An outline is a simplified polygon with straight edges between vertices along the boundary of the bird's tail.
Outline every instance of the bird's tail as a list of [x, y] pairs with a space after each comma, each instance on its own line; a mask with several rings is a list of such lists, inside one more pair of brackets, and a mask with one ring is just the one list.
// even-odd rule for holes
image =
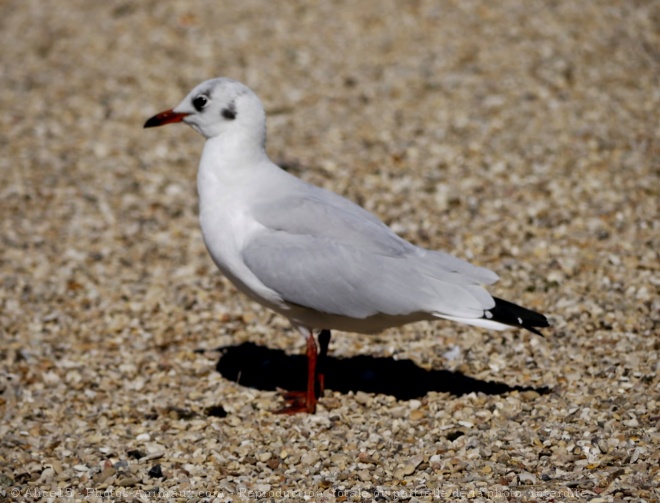
[[458, 317], [437, 313], [436, 316], [463, 323], [490, 329], [503, 330], [512, 327], [522, 328], [538, 335], [542, 335], [538, 328], [549, 327], [548, 319], [542, 314], [501, 299], [493, 297], [495, 303], [494, 307], [484, 312], [484, 316], [480, 318], [468, 318]]
[[538, 335], [542, 335], [538, 328], [548, 327], [549, 323], [546, 317], [542, 314], [501, 299], [493, 296], [496, 304], [495, 307], [487, 311], [486, 317], [490, 320], [501, 323], [505, 325], [522, 328]]

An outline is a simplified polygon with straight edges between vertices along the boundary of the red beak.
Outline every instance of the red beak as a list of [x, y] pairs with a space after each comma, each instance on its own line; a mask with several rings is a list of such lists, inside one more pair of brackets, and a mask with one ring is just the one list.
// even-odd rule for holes
[[171, 109], [162, 112], [152, 117], [145, 122], [144, 128], [156, 127], [172, 123], [180, 122], [190, 113], [175, 112]]

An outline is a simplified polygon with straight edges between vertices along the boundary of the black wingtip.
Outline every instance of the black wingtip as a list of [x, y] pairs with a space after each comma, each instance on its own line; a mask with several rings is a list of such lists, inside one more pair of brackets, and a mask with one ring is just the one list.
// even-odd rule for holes
[[540, 336], [544, 335], [537, 329], [551, 326], [546, 317], [542, 314], [523, 307], [496, 297], [494, 297], [496, 304], [489, 312], [489, 319], [495, 321], [511, 326], [522, 328]]

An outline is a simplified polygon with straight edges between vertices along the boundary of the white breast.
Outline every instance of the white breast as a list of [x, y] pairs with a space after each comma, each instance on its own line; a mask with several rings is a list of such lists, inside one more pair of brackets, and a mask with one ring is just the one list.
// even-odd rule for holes
[[201, 228], [205, 244], [213, 260], [222, 273], [241, 291], [253, 299], [276, 310], [282, 303], [280, 296], [275, 292], [262, 284], [245, 265], [240, 252], [244, 245], [253, 233], [258, 232], [260, 226], [249, 214], [248, 203], [253, 196], [251, 192], [254, 185], [249, 180], [250, 174], [243, 171], [228, 159], [219, 166], [218, 159], [222, 158], [215, 149], [212, 141], [207, 141], [200, 162], [197, 179]]

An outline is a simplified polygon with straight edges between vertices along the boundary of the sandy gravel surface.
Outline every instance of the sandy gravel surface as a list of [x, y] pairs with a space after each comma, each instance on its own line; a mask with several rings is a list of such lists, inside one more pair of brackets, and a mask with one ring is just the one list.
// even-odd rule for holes
[[[0, 415], [0, 498], [12, 501], [533, 501], [651, 502], [660, 500], [659, 272], [660, 226], [660, 4], [656, 1], [472, 1], [292, 2], [9, 0], [0, 3], [1, 85]], [[449, 323], [419, 324], [373, 336], [334, 333], [328, 390], [316, 415], [281, 416], [271, 413], [282, 404], [275, 388], [300, 386], [304, 380], [303, 339], [281, 319], [241, 296], [215, 269], [204, 248], [197, 222], [195, 174], [203, 139], [183, 125], [143, 131], [144, 119], [176, 104], [198, 82], [216, 76], [231, 76], [251, 86], [267, 105], [270, 155], [297, 175], [360, 202], [415, 244], [449, 251], [501, 274], [493, 293], [547, 313], [553, 324], [543, 338], [515, 331], [495, 333]]]

